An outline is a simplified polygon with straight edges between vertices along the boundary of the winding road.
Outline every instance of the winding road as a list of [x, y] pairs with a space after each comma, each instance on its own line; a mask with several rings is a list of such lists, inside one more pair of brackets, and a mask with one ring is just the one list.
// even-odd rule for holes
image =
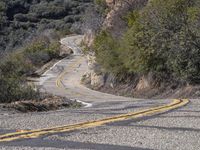
[[155, 100], [135, 99], [107, 94], [91, 90], [80, 84], [81, 76], [87, 71], [88, 67], [86, 58], [81, 54], [81, 50], [78, 45], [82, 41], [82, 36], [71, 36], [61, 40], [62, 44], [73, 49], [74, 53], [71, 57], [65, 58], [57, 63], [42, 75], [38, 82], [42, 89], [49, 93], [69, 98], [73, 100], [77, 100], [83, 103], [84, 107], [77, 109], [65, 109], [56, 111], [33, 113], [25, 114], [0, 110], [0, 149], [34, 150], [53, 150], [70, 149], [114, 150], [151, 150], [155, 149], [172, 150], [198, 150], [200, 146], [200, 102], [198, 99], [189, 101], [185, 99], [181, 100], [161, 99]]

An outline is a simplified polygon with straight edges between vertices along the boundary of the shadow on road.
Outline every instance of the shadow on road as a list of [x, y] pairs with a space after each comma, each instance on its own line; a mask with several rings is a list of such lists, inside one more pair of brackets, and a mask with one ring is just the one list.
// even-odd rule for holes
[[138, 147], [133, 147], [118, 145], [103, 144], [87, 142], [81, 142], [69, 141], [55, 140], [51, 140], [35, 139], [31, 139], [33, 140], [19, 141], [18, 141], [10, 143], [4, 144], [4, 146], [21, 146], [39, 148], [43, 147], [47, 148], [49, 147], [54, 148], [71, 149], [83, 149], [100, 150], [153, 150], [151, 149], [146, 149]]
[[[149, 116], [141, 118], [140, 118], [132, 120], [127, 120], [119, 122], [118, 122], [107, 124], [109, 126], [121, 126], [130, 127], [145, 128], [154, 129], [165, 130], [174, 132], [175, 131], [181, 131], [186, 132], [184, 131], [200, 132], [200, 129], [193, 128], [181, 127], [170, 127], [156, 126], [152, 126], [139, 124], [139, 125], [133, 123], [139, 122], [141, 121], [155, 118], [155, 116], [151, 116], [147, 117]], [[199, 118], [199, 116], [160, 116], [161, 114], [160, 115], [156, 115], [156, 118], [186, 118], [184, 119], [191, 118]]]

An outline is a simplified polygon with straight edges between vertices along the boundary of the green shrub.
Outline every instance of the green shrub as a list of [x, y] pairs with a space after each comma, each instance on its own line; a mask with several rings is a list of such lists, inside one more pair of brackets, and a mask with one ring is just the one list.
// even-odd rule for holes
[[106, 5], [106, 0], [95, 0], [94, 2], [97, 8], [97, 10], [100, 14], [105, 15], [107, 14], [108, 10], [107, 3]]
[[4, 21], [4, 12], [6, 8], [5, 3], [1, 1], [0, 2], [0, 30], [1, 28], [1, 27]]
[[1, 1], [0, 4], [0, 12], [4, 11], [5, 9], [5, 3]]
[[24, 79], [19, 77], [10, 77], [0, 76], [0, 102], [3, 103], [9, 103], [15, 101], [23, 100], [27, 100], [38, 99], [40, 96], [39, 92], [34, 90], [33, 87], [29, 86], [25, 83]]
[[111, 72], [115, 74], [119, 74], [123, 73], [124, 69], [120, 59], [119, 58], [118, 50], [119, 46], [119, 44], [107, 31], [103, 31], [97, 36], [96, 37], [94, 43], [93, 48], [95, 51], [96, 58], [98, 63], [99, 63], [109, 72]]
[[15, 52], [16, 53], [12, 53], [7, 56], [2, 59], [4, 60], [1, 60], [0, 65], [0, 75], [2, 75], [2, 76], [10, 78], [11, 77], [18, 77], [26, 75], [33, 73], [34, 69], [33, 64], [29, 63], [31, 62], [27, 60], [24, 56], [21, 51], [19, 53]]
[[60, 44], [58, 41], [57, 34], [52, 33], [51, 36], [43, 36], [39, 37], [28, 45], [27, 44], [26, 48], [11, 53], [3, 58], [0, 62], [0, 102], [7, 103], [20, 100], [26, 100], [39, 99], [40, 95], [39, 91], [35, 90], [32, 86], [28, 85], [26, 80], [27, 76], [31, 75], [35, 72], [37, 68], [42, 66], [43, 64], [52, 59], [59, 57]]
[[92, 6], [92, 0], [72, 0], [68, 1], [64, 0], [39, 0], [34, 1], [20, 0], [0, 0], [0, 28], [1, 32], [0, 41], [0, 51], [10, 51], [14, 49], [18, 49], [19, 47], [24, 45], [28, 40], [33, 38], [39, 35], [43, 32], [49, 29], [53, 29], [61, 31], [65, 30], [74, 31], [81, 31], [79, 30], [74, 30], [73, 25], [77, 23], [82, 24], [82, 19], [85, 10]]
[[97, 37], [95, 43], [95, 50], [98, 62], [108, 70], [114, 70], [118, 72], [122, 67], [124, 72], [145, 74], [149, 72], [153, 72], [160, 75], [165, 74], [174, 77], [179, 80], [183, 80], [192, 83], [200, 83], [200, 11], [200, 4], [199, 0], [165, 0], [167, 1], [159, 0], [148, 1], [150, 2], [143, 9], [130, 12], [125, 18], [129, 27], [127, 31], [121, 39], [119, 38], [120, 41], [113, 41], [113, 38], [104, 33], [100, 33]]
[[17, 53], [14, 53], [10, 54], [2, 60], [1, 59], [0, 68], [0, 102], [3, 103], [7, 103], [15, 101], [24, 100], [37, 99], [39, 96], [39, 92], [34, 90], [32, 86], [27, 85], [26, 80], [26, 75], [33, 73], [33, 68], [32, 64], [28, 63], [21, 52]]
[[[148, 71], [164, 72], [170, 73], [180, 79], [184, 79], [191, 83], [200, 83], [200, 70], [199, 65], [200, 59], [199, 55], [200, 49], [198, 45], [200, 45], [199, 35], [200, 33], [200, 24], [199, 20], [200, 14], [200, 4], [198, 0], [176, 0], [172, 1], [168, 0], [164, 1], [160, 0], [155, 0], [150, 2], [150, 3], [141, 13], [140, 17], [138, 21], [143, 28], [132, 35], [136, 36], [142, 33], [142, 39], [147, 39], [142, 42], [137, 42], [137, 45], [140, 45], [140, 47], [132, 48], [132, 51], [135, 51], [141, 54], [145, 54], [144, 60], [148, 60], [147, 65]], [[136, 30], [133, 26], [131, 30]], [[145, 49], [147, 52], [143, 53]]]
[[33, 65], [40, 66], [54, 58], [60, 57], [59, 56], [60, 44], [58, 41], [52, 41], [52, 42], [47, 38], [45, 36], [34, 41], [24, 49], [24, 53], [25, 57], [29, 59]]

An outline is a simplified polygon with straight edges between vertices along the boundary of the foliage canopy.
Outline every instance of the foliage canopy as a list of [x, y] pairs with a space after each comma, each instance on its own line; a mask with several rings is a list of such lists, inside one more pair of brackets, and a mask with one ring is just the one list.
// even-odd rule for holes
[[[114, 67], [108, 67], [110, 72], [116, 73], [116, 69], [119, 73], [121, 68], [127, 68], [122, 70], [127, 73], [140, 73], [144, 74], [150, 72], [167, 74], [180, 80], [184, 80], [191, 83], [200, 83], [200, 0], [152, 0], [144, 8], [137, 10], [133, 10], [129, 12], [126, 18], [128, 22], [128, 30], [119, 41], [112, 40], [112, 45], [110, 39], [112, 39], [111, 34], [107, 33], [110, 37], [106, 37], [107, 42], [104, 41], [98, 36], [102, 36], [100, 32], [95, 41], [95, 48], [97, 59], [103, 66], [112, 66], [112, 65], [116, 57], [121, 64]], [[107, 54], [108, 52], [110, 61], [107, 61]], [[120, 43], [119, 46], [115, 43]], [[104, 53], [100, 55], [99, 53]]]

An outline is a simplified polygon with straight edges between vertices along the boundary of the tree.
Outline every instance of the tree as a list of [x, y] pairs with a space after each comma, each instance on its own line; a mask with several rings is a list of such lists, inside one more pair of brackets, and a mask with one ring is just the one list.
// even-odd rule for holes
[[200, 83], [200, 24], [199, 20], [200, 16], [200, 5], [198, 0], [173, 0], [175, 1], [168, 0], [164, 1], [160, 0], [154, 0], [149, 3], [143, 10], [139, 12], [139, 15], [134, 15], [138, 17], [133, 19], [131, 23], [132, 25], [126, 34], [124, 40], [125, 51], [122, 52], [124, 62], [130, 71], [143, 73], [148, 72], [158, 72], [169, 73], [174, 76], [192, 83]]
[[115, 40], [114, 45], [112, 36], [108, 36], [108, 34], [102, 33], [97, 38], [95, 47], [97, 59], [105, 68], [119, 72], [122, 67], [124, 72], [145, 74], [151, 72], [161, 75], [164, 74], [177, 79], [186, 81], [193, 84], [200, 83], [200, 0], [152, 0], [154, 1], [149, 1], [147, 5], [141, 9], [132, 9], [128, 14], [126, 18], [129, 27], [122, 39], [118, 38], [121, 42]]
[[119, 49], [119, 44], [111, 35], [108, 31], [101, 31], [97, 37], [95, 39], [93, 48], [95, 51], [96, 58], [98, 63], [100, 63], [107, 71], [112, 73], [116, 75], [122, 74], [126, 73], [124, 71], [123, 65], [120, 59], [119, 60], [118, 47]]

